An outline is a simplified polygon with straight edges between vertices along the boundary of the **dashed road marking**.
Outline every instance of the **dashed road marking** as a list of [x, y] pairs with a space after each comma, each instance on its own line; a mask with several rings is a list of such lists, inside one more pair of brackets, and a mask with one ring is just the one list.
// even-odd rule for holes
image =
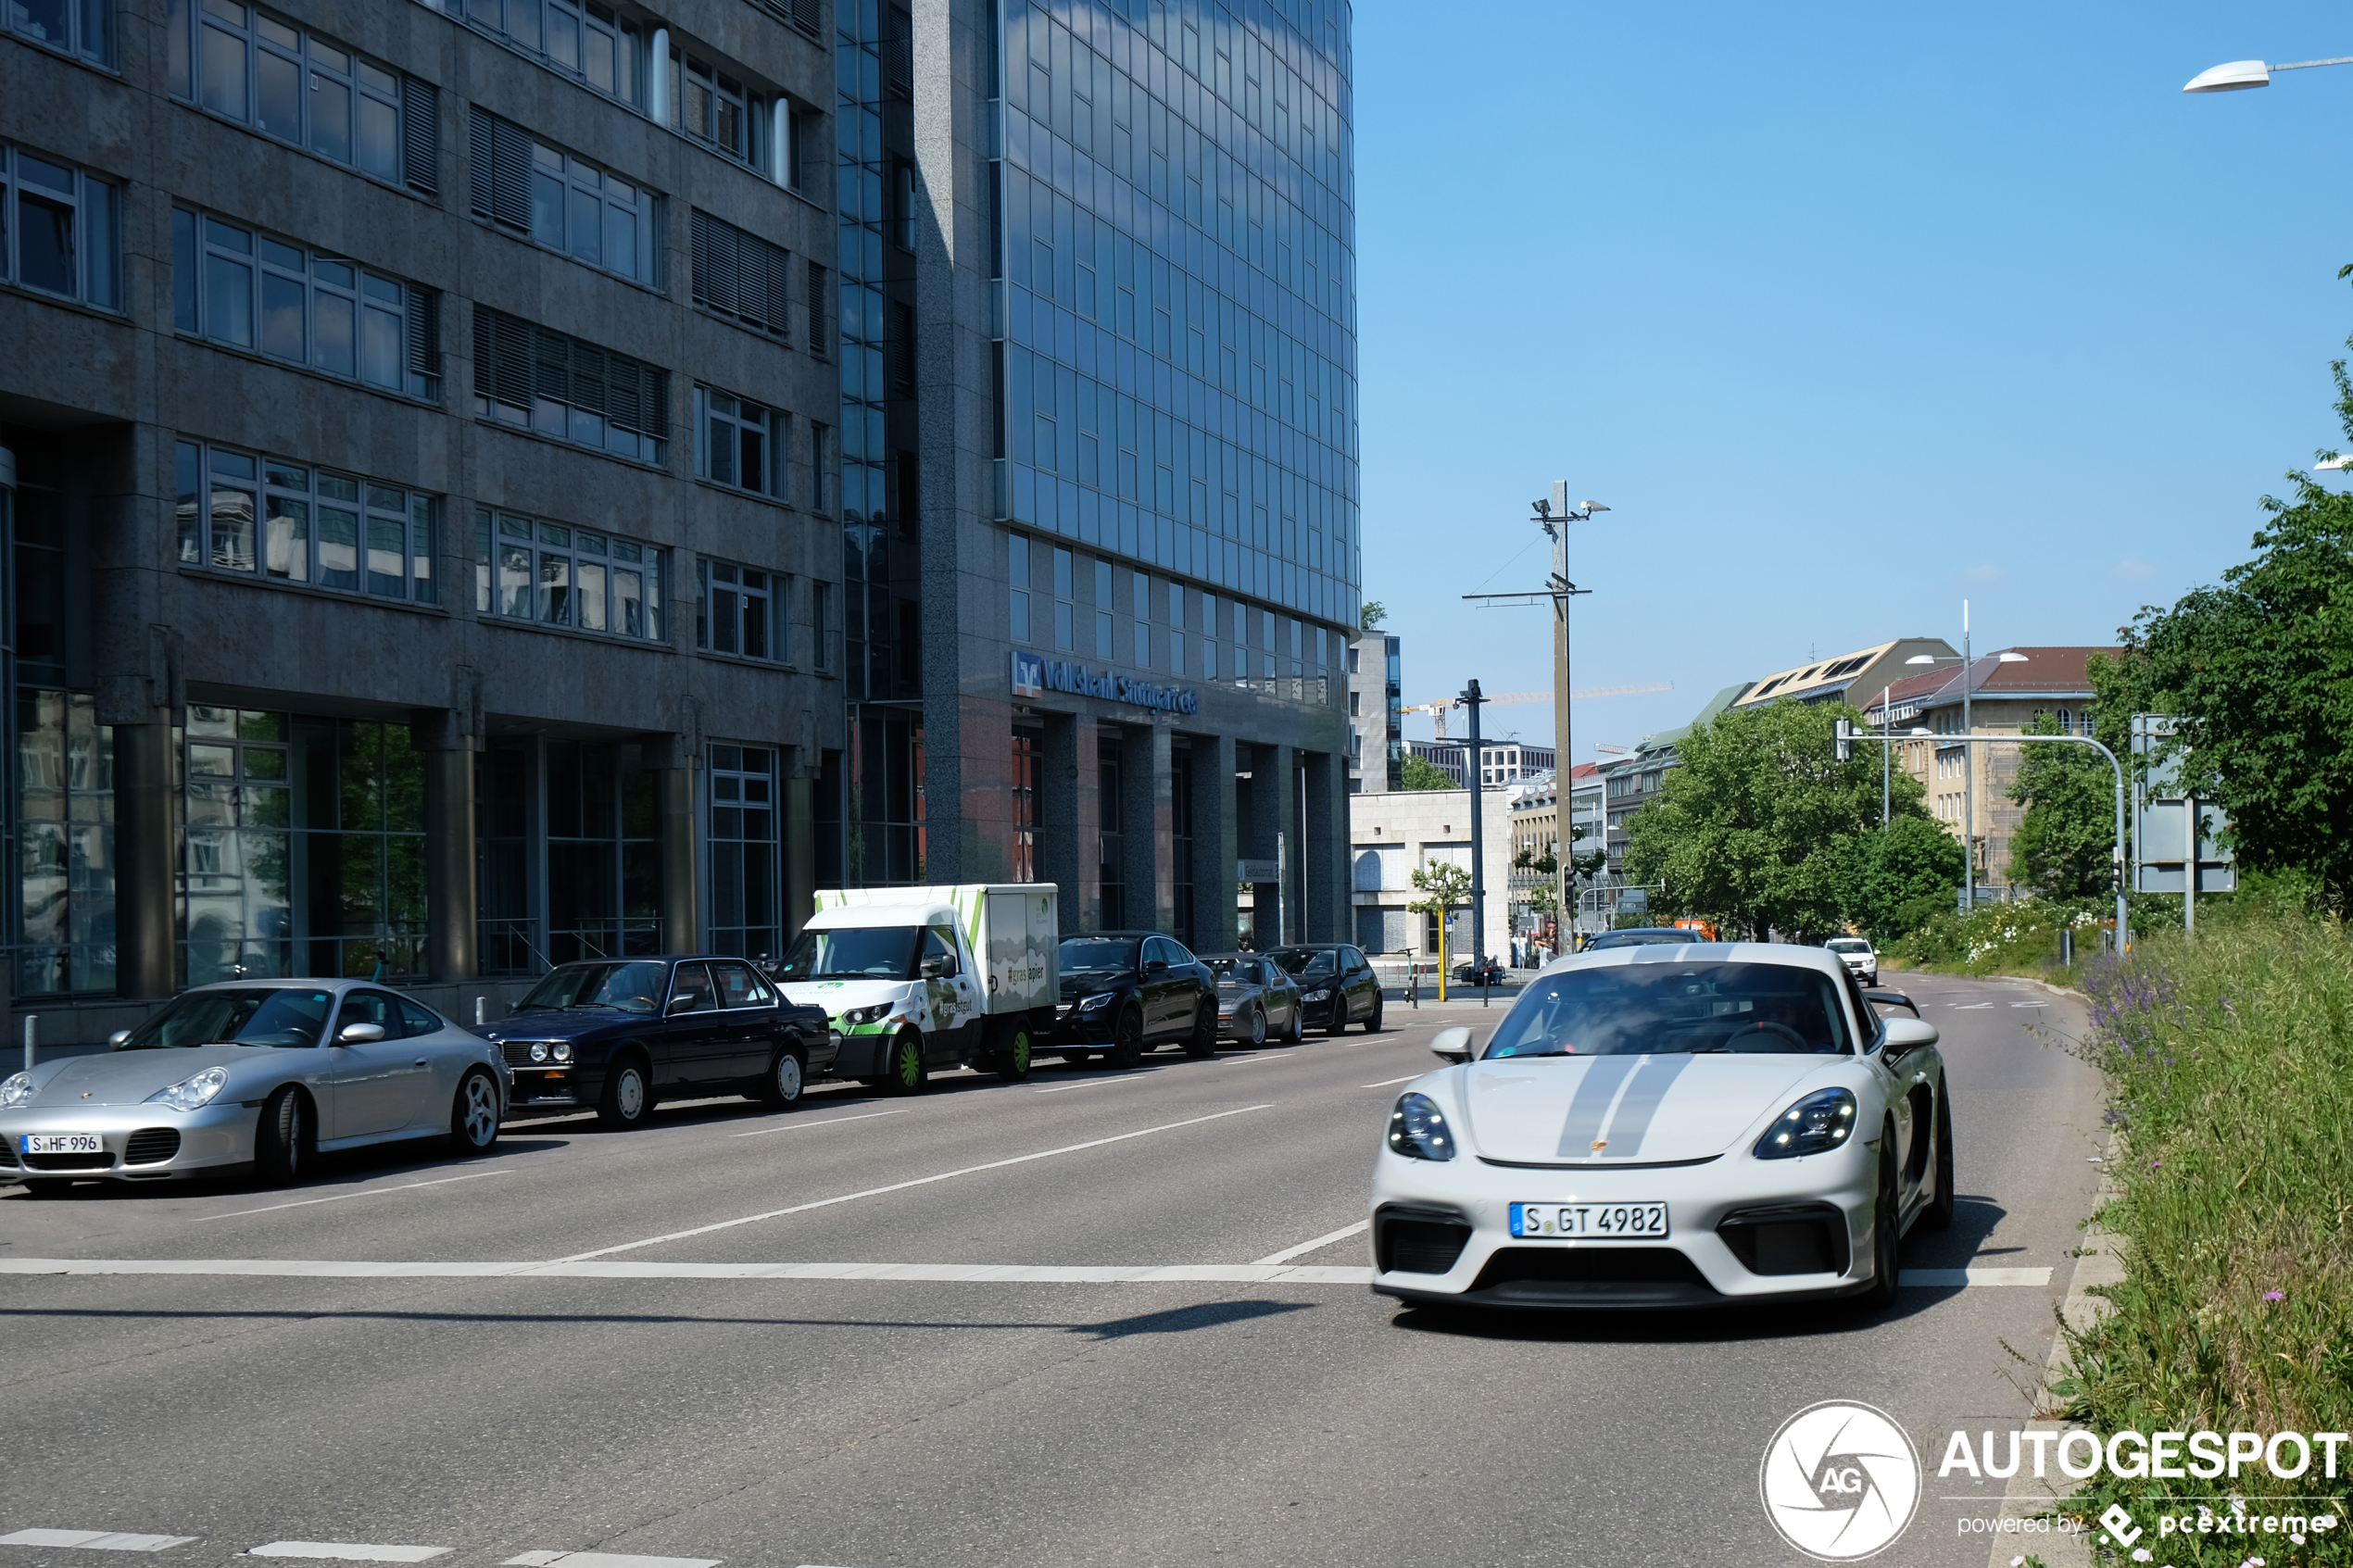
[[174, 1536], [28, 1528], [0, 1537], [0, 1544], [105, 1550], [159, 1551], [195, 1541], [200, 1537]]
[[1361, 1085], [1365, 1087], [1374, 1087], [1390, 1086], [1394, 1085], [1411, 1081], [1426, 1074], [1419, 1073], [1401, 1077]]
[[1367, 1221], [1359, 1221], [1326, 1235], [1257, 1260], [1256, 1266], [1277, 1265], [1287, 1263], [1291, 1259], [1318, 1249], [1324, 1247], [1366, 1231], [1370, 1224]]
[[511, 1173], [502, 1170], [476, 1173], [405, 1184], [396, 1186], [374, 1188], [216, 1214], [193, 1216], [192, 1223], [278, 1210], [399, 1192], [497, 1175]]
[[281, 1541], [249, 1549], [244, 1555], [379, 1562], [417, 1563], [447, 1554], [456, 1549], [449, 1547], [337, 1542]]
[[777, 1125], [765, 1126], [732, 1135], [735, 1137], [746, 1137], [804, 1127], [813, 1128], [837, 1123], [904, 1113], [913, 1108], [896, 1108], [896, 1109], [832, 1117], [822, 1120], [803, 1120], [796, 1118]]

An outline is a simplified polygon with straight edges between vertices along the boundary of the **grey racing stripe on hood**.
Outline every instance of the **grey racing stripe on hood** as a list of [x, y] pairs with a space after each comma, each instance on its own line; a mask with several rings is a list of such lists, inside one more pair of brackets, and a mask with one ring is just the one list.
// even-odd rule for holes
[[1693, 1059], [1686, 1052], [1644, 1059], [1626, 1091], [1603, 1135], [1608, 1138], [1608, 1157], [1637, 1157], [1659, 1106], [1675, 1081], [1689, 1066]]
[[1594, 1057], [1572, 1098], [1557, 1152], [1563, 1157], [1590, 1157], [1592, 1142], [1602, 1135], [1602, 1124], [1619, 1088], [1640, 1059], [1624, 1056]]

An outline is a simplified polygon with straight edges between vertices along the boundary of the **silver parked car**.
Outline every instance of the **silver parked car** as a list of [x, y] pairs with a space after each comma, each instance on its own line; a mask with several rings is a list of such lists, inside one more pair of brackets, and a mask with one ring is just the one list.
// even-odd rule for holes
[[497, 1137], [508, 1107], [510, 1077], [497, 1047], [410, 998], [363, 980], [305, 980], [225, 982], [183, 992], [136, 1029], [116, 1035], [109, 1052], [45, 1061], [0, 1082], [0, 1180], [20, 1179], [35, 1193], [54, 1193], [76, 1179], [143, 1180], [208, 1174], [249, 1165], [269, 1182], [291, 1183], [307, 1175], [319, 1151], [436, 1135], [462, 1154], [487, 1150]]
[[1220, 1035], [1255, 1046], [1263, 1046], [1272, 1035], [1295, 1042], [1302, 1037], [1303, 1010], [1299, 983], [1277, 963], [1255, 954], [1238, 953], [1201, 958], [1214, 975]]

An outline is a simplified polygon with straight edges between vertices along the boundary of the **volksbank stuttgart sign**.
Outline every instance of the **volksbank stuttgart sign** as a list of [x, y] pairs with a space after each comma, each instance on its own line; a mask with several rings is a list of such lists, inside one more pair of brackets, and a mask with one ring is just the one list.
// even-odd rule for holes
[[1036, 654], [1014, 649], [1011, 654], [1011, 687], [1013, 696], [1036, 698], [1049, 691], [1101, 698], [1157, 710], [1190, 715], [1198, 711], [1198, 694], [1194, 690], [1165, 687], [1106, 671], [1101, 673], [1075, 661], [1048, 660]]

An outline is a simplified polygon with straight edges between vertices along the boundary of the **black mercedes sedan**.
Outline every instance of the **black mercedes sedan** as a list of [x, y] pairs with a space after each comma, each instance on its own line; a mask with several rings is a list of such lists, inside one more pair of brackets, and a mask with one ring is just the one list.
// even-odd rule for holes
[[1309, 944], [1280, 947], [1268, 950], [1264, 957], [1278, 964], [1294, 979], [1302, 992], [1305, 1017], [1333, 1034], [1343, 1032], [1352, 1022], [1361, 1022], [1369, 1034], [1381, 1029], [1383, 993], [1378, 976], [1359, 948], [1343, 944]]
[[593, 1108], [608, 1128], [642, 1126], [659, 1098], [700, 1098], [737, 1092], [778, 1110], [799, 1103], [808, 1078], [831, 1068], [833, 1049], [824, 1010], [786, 1001], [750, 962], [724, 955], [580, 961], [553, 969], [500, 1022], [475, 1031], [498, 1044], [513, 1076], [512, 1113]]
[[1216, 1050], [1219, 1028], [1215, 979], [1210, 969], [1173, 937], [1149, 932], [1113, 932], [1068, 937], [1059, 947], [1060, 990], [1051, 1045], [1072, 1065], [1083, 1065], [1099, 1054], [1115, 1068], [1135, 1067], [1144, 1051], [1171, 1041], [1180, 1042], [1187, 1056], [1208, 1057]]

